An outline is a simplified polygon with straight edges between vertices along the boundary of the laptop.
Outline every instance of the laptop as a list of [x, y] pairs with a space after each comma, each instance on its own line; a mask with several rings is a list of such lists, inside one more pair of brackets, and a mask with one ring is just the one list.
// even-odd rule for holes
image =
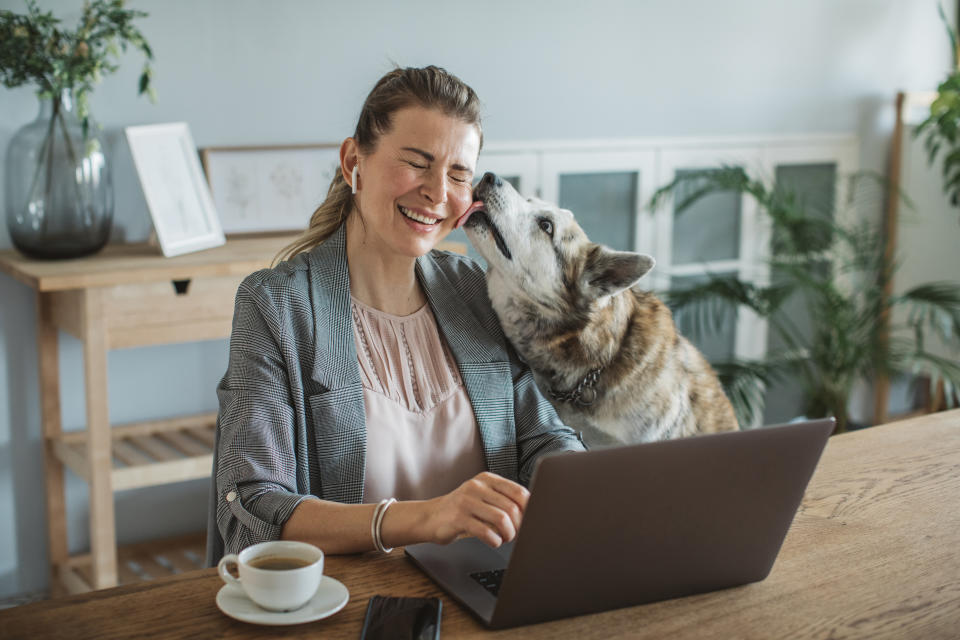
[[544, 455], [538, 462], [530, 485], [531, 494], [517, 538], [495, 550], [472, 537], [443, 546], [429, 543], [406, 546], [407, 557], [490, 628], [504, 628], [613, 609], [717, 590], [763, 580], [769, 573], [835, 423], [829, 419], [583, 452], [560, 452]]

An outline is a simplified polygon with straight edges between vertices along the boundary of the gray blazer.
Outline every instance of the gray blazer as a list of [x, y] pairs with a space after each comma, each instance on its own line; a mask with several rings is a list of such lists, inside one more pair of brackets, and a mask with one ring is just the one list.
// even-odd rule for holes
[[[279, 538], [282, 526], [300, 502], [313, 496], [343, 503], [362, 503], [366, 446], [364, 397], [354, 339], [344, 226], [311, 251], [247, 277], [237, 291], [227, 371], [217, 387], [219, 410], [208, 526], [207, 563], [212, 566], [226, 552], [236, 552], [250, 544]], [[457, 254], [435, 251], [416, 260], [416, 275], [424, 290], [439, 328], [456, 361], [477, 420], [488, 470], [527, 485], [537, 456], [549, 451], [583, 449], [579, 436], [561, 423], [551, 404], [540, 394], [530, 371], [508, 344], [488, 299], [483, 271], [473, 260]]]

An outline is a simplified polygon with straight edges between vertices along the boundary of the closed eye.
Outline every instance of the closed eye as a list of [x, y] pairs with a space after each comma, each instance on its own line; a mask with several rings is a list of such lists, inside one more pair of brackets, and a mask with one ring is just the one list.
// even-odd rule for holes
[[546, 233], [552, 238], [553, 237], [554, 229], [552, 221], [547, 218], [539, 218], [538, 223], [539, 228]]
[[407, 161], [407, 165], [408, 164], [413, 167], [419, 169], [423, 169], [427, 168], [426, 165], [417, 164], [417, 163], [411, 161]]

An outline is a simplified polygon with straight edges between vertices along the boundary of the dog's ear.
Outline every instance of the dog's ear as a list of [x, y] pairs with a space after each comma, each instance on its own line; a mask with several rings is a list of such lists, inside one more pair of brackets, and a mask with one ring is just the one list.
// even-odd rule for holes
[[634, 285], [653, 268], [655, 262], [653, 258], [647, 255], [638, 253], [612, 250], [602, 245], [594, 245], [588, 252], [581, 278], [584, 292], [591, 297], [597, 298], [618, 293]]

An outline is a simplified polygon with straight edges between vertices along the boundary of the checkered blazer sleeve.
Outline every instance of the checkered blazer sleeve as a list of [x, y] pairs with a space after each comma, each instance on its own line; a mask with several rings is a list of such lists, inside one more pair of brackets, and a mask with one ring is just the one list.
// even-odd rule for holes
[[311, 496], [298, 494], [294, 411], [282, 346], [289, 341], [280, 322], [278, 307], [270, 301], [268, 290], [256, 286], [253, 276], [243, 282], [237, 292], [227, 371], [216, 389], [220, 406], [218, 418], [218, 443], [215, 486], [216, 496], [216, 522], [224, 543], [225, 553], [234, 553], [251, 544], [279, 538], [282, 526], [299, 503]]

